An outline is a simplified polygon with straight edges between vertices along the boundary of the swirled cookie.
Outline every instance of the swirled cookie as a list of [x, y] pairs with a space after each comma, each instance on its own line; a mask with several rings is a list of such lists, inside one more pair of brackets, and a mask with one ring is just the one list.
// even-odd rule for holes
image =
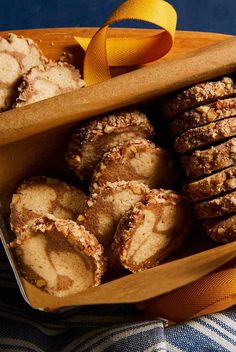
[[11, 243], [11, 247], [15, 249], [16, 258], [21, 272], [24, 278], [36, 286], [52, 295], [62, 297], [86, 290], [90, 287], [98, 286], [105, 269], [102, 246], [98, 242], [96, 238], [82, 227], [70, 220], [61, 220], [49, 215], [38, 219], [25, 227], [21, 234], [15, 241]]
[[0, 111], [6, 110], [10, 108], [15, 100], [17, 95], [17, 88], [23, 75], [24, 74], [33, 67], [42, 64], [46, 63], [48, 61], [43, 55], [37, 44], [33, 42], [33, 40], [16, 35], [12, 33], [8, 35], [7, 39], [0, 37]]
[[122, 217], [119, 223], [112, 246], [115, 258], [126, 268], [132, 272], [138, 272], [156, 266], [165, 258], [180, 247], [188, 233], [191, 222], [191, 217], [189, 211], [189, 205], [183, 197], [173, 191], [165, 190], [151, 190], [148, 194]]
[[190, 182], [185, 185], [184, 190], [188, 195], [191, 200], [195, 202], [209, 198], [220, 194], [225, 192], [234, 190], [236, 187], [236, 166], [231, 166], [221, 171], [209, 176], [200, 179], [195, 181]]
[[23, 76], [23, 81], [18, 89], [19, 95], [16, 101], [15, 107], [20, 107], [26, 105], [45, 99], [68, 92], [77, 89], [84, 87], [84, 82], [81, 78], [80, 72], [73, 66], [67, 63], [59, 62], [51, 62], [46, 64], [34, 67]]
[[197, 177], [210, 174], [216, 171], [235, 165], [236, 161], [236, 138], [232, 138], [225, 142], [218, 145], [205, 150], [197, 150], [191, 153], [191, 155], [182, 157], [181, 160], [187, 176], [192, 177]]
[[236, 240], [236, 214], [232, 214], [234, 215], [230, 215], [213, 219], [205, 220], [203, 221], [203, 225], [207, 233], [212, 240], [221, 243], [225, 243], [232, 242]]
[[87, 203], [86, 209], [83, 214], [79, 215], [77, 222], [85, 227], [87, 230], [95, 235], [100, 243], [105, 247], [105, 254], [109, 254], [110, 248], [117, 225], [123, 214], [128, 210], [137, 202], [141, 200], [149, 191], [148, 187], [141, 183], [134, 181], [126, 182], [122, 181], [120, 182], [107, 184], [106, 186], [97, 188], [91, 195]]
[[51, 214], [58, 218], [65, 219], [75, 220], [84, 209], [85, 204], [87, 197], [82, 191], [74, 187], [56, 179], [40, 176], [42, 177], [34, 177], [26, 181], [18, 188], [13, 196], [11, 204], [11, 210], [10, 221], [12, 229], [17, 235], [21, 233], [22, 228], [34, 219], [47, 214]]
[[96, 118], [82, 125], [77, 130], [73, 135], [66, 158], [70, 166], [80, 178], [84, 178], [91, 179], [93, 170], [106, 152], [115, 146], [135, 139], [148, 139], [152, 138], [154, 130], [145, 114], [135, 110], [131, 111], [122, 111], [111, 113], [107, 115]]
[[166, 117], [170, 119], [174, 118], [181, 113], [192, 109], [198, 106], [220, 99], [236, 94], [236, 84], [234, 79], [227, 77], [225, 77], [220, 80], [216, 81], [197, 84], [180, 92], [174, 94], [165, 101], [163, 108], [163, 112]]
[[206, 105], [201, 106], [192, 110], [186, 112], [179, 116], [179, 118], [175, 120], [170, 124], [173, 135], [179, 135], [193, 128], [199, 127], [212, 122], [225, 118], [232, 117], [236, 116], [236, 98], [228, 98], [230, 99], [219, 100], [213, 103]]
[[184, 153], [195, 149], [216, 143], [225, 139], [236, 135], [236, 117], [226, 119], [211, 123], [207, 125], [188, 130], [178, 137], [176, 138], [175, 143], [175, 147], [176, 151], [180, 153]]
[[195, 205], [195, 210], [196, 214], [199, 219], [206, 219], [213, 218], [236, 212], [236, 191], [233, 191], [225, 195], [210, 200], [199, 203]]
[[103, 186], [108, 182], [129, 181], [137, 181], [146, 184], [151, 188], [158, 187], [166, 188], [173, 185], [176, 178], [176, 172], [174, 160], [170, 153], [166, 150], [158, 147], [150, 141], [146, 140], [137, 140], [116, 146], [106, 153], [104, 155], [101, 161], [97, 166], [94, 172], [91, 185], [91, 189]]

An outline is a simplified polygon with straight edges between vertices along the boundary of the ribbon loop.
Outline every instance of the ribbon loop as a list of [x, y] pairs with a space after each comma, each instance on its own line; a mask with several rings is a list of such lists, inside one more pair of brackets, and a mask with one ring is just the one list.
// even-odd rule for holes
[[[147, 5], [147, 0], [127, 0], [116, 9], [110, 17], [96, 33], [90, 41], [90, 38], [76, 37], [76, 40], [86, 52], [84, 63], [84, 78], [87, 85], [95, 84], [111, 78], [109, 66], [136, 66], [154, 61], [168, 53], [173, 44], [175, 34], [177, 19], [177, 15], [175, 9], [167, 2], [163, 0], [149, 0]], [[124, 20], [140, 20], [151, 23], [159, 27], [163, 28], [164, 31], [156, 33], [156, 35], [143, 37], [111, 38], [107, 39], [107, 32], [109, 25]]]

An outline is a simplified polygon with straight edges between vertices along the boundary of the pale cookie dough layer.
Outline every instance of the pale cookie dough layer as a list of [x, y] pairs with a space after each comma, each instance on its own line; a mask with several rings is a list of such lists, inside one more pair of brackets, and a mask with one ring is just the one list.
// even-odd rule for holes
[[214, 241], [221, 243], [227, 243], [232, 242], [236, 240], [236, 214], [220, 218], [207, 220], [203, 221], [203, 224], [206, 231], [209, 237]]
[[220, 100], [208, 105], [204, 105], [190, 111], [186, 112], [171, 123], [171, 128], [173, 135], [178, 135], [189, 130], [190, 129], [202, 126], [211, 122], [219, 120], [224, 118], [236, 116], [236, 98], [229, 98], [231, 99]]
[[41, 176], [43, 177], [34, 177], [26, 181], [18, 188], [13, 196], [11, 204], [11, 212], [10, 221], [12, 230], [17, 234], [20, 234], [23, 227], [33, 220], [47, 214], [51, 214], [58, 218], [65, 219], [76, 220], [79, 214], [83, 211], [87, 197], [82, 191], [70, 185], [55, 179]]
[[87, 206], [83, 214], [79, 216], [77, 222], [85, 227], [87, 230], [95, 235], [100, 243], [105, 247], [105, 254], [109, 255], [111, 242], [112, 243], [116, 228], [120, 219], [135, 203], [139, 201], [149, 192], [149, 188], [143, 184], [134, 181], [126, 182], [122, 182], [108, 184], [104, 187], [99, 188], [94, 191], [87, 202]]
[[164, 103], [163, 110], [164, 115], [169, 119], [174, 118], [179, 114], [185, 111], [192, 109], [196, 107], [221, 98], [221, 99], [236, 94], [236, 84], [233, 78], [225, 77], [218, 81], [201, 83], [191, 87], [179, 93], [175, 94], [171, 97]]
[[199, 219], [205, 219], [214, 218], [225, 215], [227, 214], [236, 212], [236, 191], [233, 191], [223, 196], [201, 203], [195, 205], [195, 210], [196, 214]]
[[103, 156], [102, 160], [97, 166], [94, 172], [91, 187], [93, 189], [103, 186], [108, 182], [129, 181], [137, 181], [146, 184], [151, 188], [158, 187], [165, 188], [174, 184], [176, 173], [175, 166], [173, 158], [169, 152], [156, 146], [152, 142], [145, 140], [139, 140], [137, 141], [131, 141], [125, 144], [119, 145], [113, 148]]
[[81, 126], [73, 135], [66, 158], [70, 166], [81, 179], [86, 178], [91, 179], [93, 170], [106, 152], [115, 146], [132, 140], [141, 139], [148, 139], [152, 138], [154, 132], [153, 128], [145, 114], [135, 110], [133, 111], [121, 111], [112, 113], [108, 115], [96, 118]]
[[190, 156], [183, 156], [181, 159], [187, 176], [192, 177], [197, 177], [210, 174], [216, 171], [235, 165], [236, 161], [236, 138], [232, 138], [226, 142], [222, 143], [217, 146], [202, 151], [198, 150], [193, 152]]
[[180, 153], [184, 153], [200, 147], [202, 147], [218, 142], [227, 138], [232, 137], [236, 135], [236, 116], [231, 118], [225, 119], [223, 120], [190, 130], [184, 133], [180, 136], [176, 138], [175, 143], [175, 147], [176, 151]]
[[0, 112], [9, 109], [12, 105], [17, 95], [17, 87], [24, 74], [33, 67], [47, 62], [47, 59], [43, 55], [41, 51], [37, 45], [30, 39], [22, 37], [19, 37], [14, 34], [10, 34], [6, 39], [0, 37]]
[[113, 244], [114, 258], [118, 259], [124, 267], [133, 272], [138, 272], [156, 266], [165, 258], [180, 247], [184, 240], [190, 228], [191, 218], [190, 214], [188, 210], [189, 206], [187, 202], [178, 194], [168, 190], [153, 190], [133, 207], [129, 212], [124, 215], [119, 224], [115, 235]]
[[73, 90], [81, 88], [84, 86], [84, 82], [81, 78], [80, 72], [73, 66], [67, 63], [59, 62], [50, 62], [50, 63], [32, 68], [30, 71], [23, 76], [23, 81], [18, 89], [19, 95], [16, 101], [15, 107], [19, 107], [33, 103], [42, 100], [65, 93]]
[[209, 198], [220, 194], [224, 192], [230, 191], [236, 188], [236, 166], [232, 166], [215, 174], [196, 181], [190, 182], [185, 185], [184, 189], [187, 194], [191, 200], [195, 202]]
[[101, 283], [101, 278], [105, 268], [102, 247], [94, 236], [85, 230], [83, 226], [79, 226], [74, 222], [70, 220], [59, 220], [52, 216], [46, 216], [35, 220], [30, 226], [26, 226], [20, 237], [17, 238], [10, 246], [16, 249], [16, 256], [20, 271], [25, 278], [27, 280], [39, 288], [55, 296], [62, 297], [79, 292], [98, 285]]

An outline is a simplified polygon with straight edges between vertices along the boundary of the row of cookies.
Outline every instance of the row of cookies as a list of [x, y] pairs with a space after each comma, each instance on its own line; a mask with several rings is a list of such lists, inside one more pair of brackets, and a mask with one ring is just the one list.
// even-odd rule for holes
[[201, 220], [206, 231], [211, 238], [218, 242], [229, 242], [236, 239], [236, 168], [235, 164], [236, 158], [236, 80], [233, 75], [232, 77], [226, 77], [210, 82], [201, 83], [175, 94], [167, 99], [163, 107], [164, 116], [169, 120], [172, 133], [175, 139], [175, 148], [177, 152], [181, 154], [181, 159], [186, 173], [190, 180], [185, 186], [185, 190], [194, 205], [196, 215]]
[[5, 38], [0, 37], [0, 112], [7, 110], [13, 107], [19, 107], [60, 94], [76, 89], [78, 89], [84, 86], [84, 82], [81, 78], [80, 72], [74, 66], [62, 61], [54, 62], [46, 58], [36, 43], [31, 39], [16, 35], [11, 33]]
[[[90, 185], [90, 195], [84, 212], [78, 217], [77, 222], [95, 235], [103, 246], [109, 265], [122, 265], [129, 270], [134, 272], [154, 266], [179, 247], [185, 237], [184, 224], [189, 228], [189, 223], [186, 219], [187, 209], [186, 203], [182, 197], [173, 191], [164, 190], [174, 185], [176, 176], [176, 167], [171, 153], [155, 145], [151, 140], [154, 133], [154, 129], [145, 114], [136, 110], [114, 112], [104, 117], [98, 117], [82, 125], [75, 131], [71, 140], [66, 158], [70, 166], [80, 178], [87, 181]], [[139, 216], [132, 216], [137, 213], [137, 209], [140, 209]]]
[[88, 196], [76, 188], [54, 179], [43, 177], [35, 177], [24, 182], [17, 190], [12, 198], [10, 224], [17, 237], [11, 245], [15, 251], [20, 270], [26, 279], [35, 285], [51, 294], [62, 296], [80, 291], [99, 284], [105, 271], [106, 261], [112, 267], [122, 266], [132, 272], [143, 270], [155, 266], [179, 247], [187, 236], [191, 223], [188, 204], [182, 196], [173, 191], [160, 189], [174, 184], [175, 170], [171, 154], [150, 141], [155, 131], [144, 113], [134, 110], [112, 113], [95, 119], [80, 126], [74, 134], [67, 155], [68, 162], [82, 179], [90, 184], [90, 195]]

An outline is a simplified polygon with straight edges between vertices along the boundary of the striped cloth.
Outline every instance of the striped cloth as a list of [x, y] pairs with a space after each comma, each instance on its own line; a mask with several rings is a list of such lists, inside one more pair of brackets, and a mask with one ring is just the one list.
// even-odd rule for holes
[[71, 310], [60, 313], [48, 313], [32, 310], [24, 301], [18, 289], [11, 269], [5, 259], [5, 255], [1, 253], [0, 280], [0, 351], [53, 352], [100, 352], [104, 351], [111, 352], [177, 352], [182, 351], [201, 352], [206, 351], [211, 352], [236, 351], [236, 307], [225, 312], [196, 319], [184, 324], [168, 327], [165, 320], [159, 319], [152, 320], [144, 316], [132, 305], [110, 306], [97, 306]]

